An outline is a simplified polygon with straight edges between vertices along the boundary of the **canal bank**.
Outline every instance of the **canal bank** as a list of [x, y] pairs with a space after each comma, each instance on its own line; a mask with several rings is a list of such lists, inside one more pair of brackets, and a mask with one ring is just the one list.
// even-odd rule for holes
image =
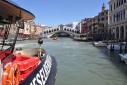
[[[98, 48], [94, 47], [91, 43], [87, 42], [81, 42], [73, 41], [72, 39], [68, 38], [59, 38], [58, 40], [46, 39], [45, 38], [43, 47], [47, 50], [48, 53], [53, 55], [56, 58], [58, 66], [57, 67], [58, 72], [57, 73], [55, 85], [126, 85], [127, 83], [127, 67], [124, 63], [120, 63], [118, 59], [112, 54], [113, 55], [109, 55], [107, 51], [103, 48]], [[30, 42], [29, 47], [34, 46], [39, 46], [36, 44], [33, 45], [31, 41], [27, 41], [23, 43], [28, 43]], [[34, 44], [37, 41], [33, 41]]]

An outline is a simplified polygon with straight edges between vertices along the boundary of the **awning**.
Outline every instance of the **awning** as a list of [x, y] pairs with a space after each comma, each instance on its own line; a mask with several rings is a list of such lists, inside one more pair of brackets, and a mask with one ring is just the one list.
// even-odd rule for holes
[[0, 16], [5, 17], [9, 16], [20, 17], [24, 20], [31, 20], [35, 18], [34, 14], [33, 14], [30, 12], [20, 7], [9, 0], [0, 0]]

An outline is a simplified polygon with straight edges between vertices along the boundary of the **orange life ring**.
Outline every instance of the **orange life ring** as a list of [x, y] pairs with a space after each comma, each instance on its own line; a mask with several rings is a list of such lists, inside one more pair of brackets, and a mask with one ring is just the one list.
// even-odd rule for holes
[[6, 66], [2, 76], [2, 85], [19, 85], [20, 77], [20, 73], [18, 67], [18, 65], [16, 64], [12, 64], [14, 65], [8, 64], [10, 65]]

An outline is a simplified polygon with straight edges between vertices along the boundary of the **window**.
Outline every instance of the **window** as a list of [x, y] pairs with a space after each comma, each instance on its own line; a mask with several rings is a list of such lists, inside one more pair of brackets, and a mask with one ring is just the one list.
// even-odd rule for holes
[[123, 19], [125, 19], [125, 8], [123, 11]]
[[108, 11], [106, 11], [106, 16], [108, 13]]
[[116, 6], [114, 2], [114, 10]]
[[121, 5], [123, 5], [123, 0], [121, 0]]
[[116, 20], [118, 23], [118, 21], [119, 16], [117, 12], [116, 16]]
[[115, 22], [115, 13], [113, 16], [113, 22]]
[[100, 19], [97, 20], [100, 22]]
[[119, 0], [118, 2], [120, 7], [121, 2], [120, 4], [120, 1], [122, 0]]
[[118, 1], [119, 0], [117, 0], [117, 3], [116, 7], [118, 7], [119, 6]]
[[118, 21], [120, 21], [120, 12], [116, 13], [118, 14]]
[[102, 16], [101, 21], [104, 21], [104, 18]]
[[126, 0], [124, 0], [124, 3], [126, 3]]
[[110, 9], [112, 12], [112, 5], [110, 5]]

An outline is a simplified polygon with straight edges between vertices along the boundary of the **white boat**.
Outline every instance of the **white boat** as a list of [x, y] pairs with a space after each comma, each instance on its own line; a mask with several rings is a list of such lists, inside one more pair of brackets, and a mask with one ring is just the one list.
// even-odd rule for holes
[[124, 61], [127, 65], [127, 54], [119, 54], [119, 55], [121, 59], [121, 61]]
[[[114, 45], [114, 50], [120, 50], [120, 45], [118, 44], [114, 44], [113, 47]], [[111, 46], [111, 44], [106, 47], [110, 50], [112, 45]], [[122, 50], [126, 49], [125, 48], [125, 45], [122, 45]]]
[[101, 41], [97, 41], [99, 42], [93, 42], [93, 45], [97, 47], [103, 47], [107, 46], [107, 44]]

